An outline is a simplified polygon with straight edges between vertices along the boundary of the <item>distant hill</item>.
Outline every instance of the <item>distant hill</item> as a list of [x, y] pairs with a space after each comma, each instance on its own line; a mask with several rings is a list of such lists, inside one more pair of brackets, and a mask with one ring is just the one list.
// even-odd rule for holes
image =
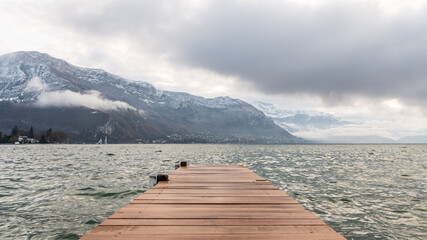
[[261, 111], [246, 102], [228, 97], [221, 97], [209, 99], [180, 92], [160, 91], [147, 82], [131, 81], [98, 69], [80, 68], [40, 52], [17, 52], [0, 56], [0, 131], [7, 132], [15, 125], [23, 129], [33, 126], [41, 130], [52, 128], [65, 131], [73, 142], [95, 142], [101, 137], [108, 136], [111, 143], [143, 142], [199, 142], [222, 143], [294, 143], [305, 142], [278, 126]]
[[398, 142], [392, 139], [374, 135], [369, 135], [367, 136], [340, 136], [319, 140], [319, 142], [326, 143], [346, 143], [365, 144], [372, 143], [376, 144], [387, 143], [396, 143]]
[[427, 143], [427, 135], [419, 135], [417, 136], [410, 136], [401, 138], [397, 141], [400, 143]]

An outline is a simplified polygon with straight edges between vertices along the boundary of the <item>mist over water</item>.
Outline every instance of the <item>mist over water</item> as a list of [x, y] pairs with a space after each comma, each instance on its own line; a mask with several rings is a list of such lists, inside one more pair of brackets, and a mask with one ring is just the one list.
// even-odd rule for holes
[[348, 239], [422, 239], [427, 231], [427, 196], [426, 192], [427, 162], [427, 145], [16, 145], [2, 145], [0, 149], [0, 239], [77, 239], [143, 192], [148, 188], [148, 173], [155, 171], [171, 172], [174, 168], [174, 162], [178, 160], [189, 160], [191, 165], [200, 164], [242, 164], [282, 189]]

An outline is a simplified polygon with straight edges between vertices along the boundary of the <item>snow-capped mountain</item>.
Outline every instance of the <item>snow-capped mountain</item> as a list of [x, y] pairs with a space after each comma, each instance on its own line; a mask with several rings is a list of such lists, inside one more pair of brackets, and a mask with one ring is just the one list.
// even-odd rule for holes
[[328, 129], [333, 127], [345, 125], [351, 122], [341, 120], [331, 114], [321, 112], [311, 111], [295, 111], [285, 110], [277, 108], [272, 104], [263, 102], [256, 102], [252, 104], [258, 109], [264, 112], [266, 115], [274, 120], [276, 124], [289, 131], [293, 133], [301, 131], [305, 131], [309, 129]]
[[149, 141], [184, 142], [188, 141], [205, 142], [298, 142], [302, 140], [293, 136], [278, 126], [262, 112], [246, 102], [228, 97], [221, 97], [209, 99], [179, 92], [162, 91], [147, 82], [131, 81], [98, 69], [81, 68], [39, 52], [17, 52], [0, 56], [0, 131], [6, 132], [15, 125], [26, 127], [33, 125], [43, 128], [53, 127], [67, 131], [75, 141], [94, 141], [98, 136], [109, 135], [112, 142], [130, 142], [134, 140]]
[[253, 106], [258, 109], [265, 113], [266, 115], [274, 119], [275, 118], [283, 118], [295, 115], [295, 112], [293, 111], [280, 109], [276, 108], [273, 104], [264, 102], [260, 102], [258, 101], [252, 103]]
[[[136, 97], [148, 104], [161, 104], [168, 103], [176, 108], [181, 102], [191, 101], [198, 105], [214, 108], [219, 108], [234, 104], [244, 103], [239, 100], [226, 97], [221, 97], [210, 99], [199, 97], [184, 93], [170, 92], [158, 90], [148, 83], [137, 81], [131, 81], [103, 71], [105, 70], [76, 67], [62, 60], [50, 57], [49, 55], [37, 52], [15, 52], [0, 57], [0, 101], [12, 101], [18, 103], [36, 101], [38, 97], [46, 92], [63, 91], [68, 90], [81, 93], [94, 90], [101, 92], [103, 96], [109, 99], [120, 100], [126, 100], [129, 96]], [[123, 92], [125, 96], [117, 96], [117, 91]]]

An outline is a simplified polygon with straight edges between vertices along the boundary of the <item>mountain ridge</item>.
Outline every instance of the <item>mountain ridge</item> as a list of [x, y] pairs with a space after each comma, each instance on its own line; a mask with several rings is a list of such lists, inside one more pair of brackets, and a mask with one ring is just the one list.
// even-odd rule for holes
[[[282, 129], [260, 111], [244, 101], [227, 97], [205, 98], [185, 93], [158, 90], [150, 83], [129, 80], [100, 69], [83, 68], [75, 66], [63, 60], [51, 57], [46, 53], [32, 52], [16, 52], [0, 56], [0, 102], [3, 108], [14, 114], [15, 118], [0, 118], [3, 123], [0, 130], [5, 131], [15, 121], [27, 128], [30, 123], [25, 118], [44, 118], [39, 114], [46, 114], [46, 108], [56, 113], [72, 109], [82, 115], [82, 128], [84, 121], [92, 122], [90, 113], [96, 110], [106, 114], [102, 121], [97, 122], [96, 129], [91, 124], [90, 134], [80, 140], [77, 134], [70, 134], [75, 142], [89, 141], [95, 141], [97, 137], [105, 135], [110, 137], [111, 142], [133, 142], [138, 139], [144, 142], [148, 141], [175, 142], [190, 142], [247, 143], [291, 143], [304, 142], [304, 140], [294, 136]], [[58, 129], [65, 129], [70, 133], [83, 131], [72, 130], [61, 125], [61, 119], [54, 123]], [[32, 116], [24, 115], [23, 110], [33, 112]], [[108, 122], [110, 131], [103, 131]], [[121, 138], [126, 135], [128, 140]], [[24, 122], [18, 119], [24, 117]]]

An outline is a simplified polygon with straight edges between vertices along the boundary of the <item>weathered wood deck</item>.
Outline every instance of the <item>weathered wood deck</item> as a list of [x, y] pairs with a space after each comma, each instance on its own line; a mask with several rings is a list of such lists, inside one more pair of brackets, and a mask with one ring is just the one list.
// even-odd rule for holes
[[169, 182], [160, 182], [154, 187], [139, 196], [128, 205], [118, 211], [80, 239], [87, 240], [122, 239], [158, 240], [163, 239], [172, 240], [180, 240], [203, 239], [207, 240], [218, 239], [224, 240], [235, 239], [253, 240], [258, 239], [345, 239], [313, 214], [302, 207], [299, 203], [258, 175], [241, 165], [223, 165], [219, 166], [191, 166], [178, 168], [169, 175]]

